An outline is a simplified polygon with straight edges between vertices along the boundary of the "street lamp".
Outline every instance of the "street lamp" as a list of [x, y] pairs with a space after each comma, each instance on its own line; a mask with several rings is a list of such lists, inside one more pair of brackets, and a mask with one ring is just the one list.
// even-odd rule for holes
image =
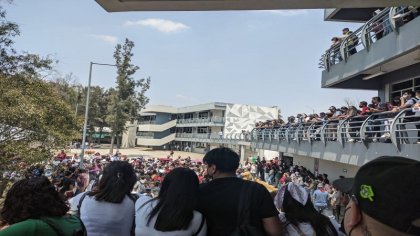
[[88, 117], [89, 108], [90, 92], [91, 85], [92, 69], [93, 65], [109, 66], [118, 67], [120, 67], [118, 65], [90, 62], [89, 78], [88, 82], [88, 86], [86, 100], [85, 115], [84, 120], [84, 124], [82, 142], [82, 149], [80, 157], [80, 162], [79, 164], [82, 169], [83, 166], [84, 154], [85, 150], [86, 140], [87, 127]]

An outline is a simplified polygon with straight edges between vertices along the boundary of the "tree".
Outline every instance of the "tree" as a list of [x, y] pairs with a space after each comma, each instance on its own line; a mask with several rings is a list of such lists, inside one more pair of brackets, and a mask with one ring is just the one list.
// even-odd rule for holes
[[0, 114], [0, 166], [10, 169], [15, 169], [15, 160], [22, 160], [28, 163], [32, 163], [47, 159], [51, 156], [50, 152], [53, 148], [62, 147], [78, 135], [78, 129], [79, 125], [76, 121], [74, 113], [66, 103], [60, 98], [59, 94], [54, 91], [54, 87], [50, 84], [40, 79], [29, 78], [21, 75], [0, 77], [0, 106], [3, 110]]
[[0, 114], [0, 163], [1, 169], [17, 169], [16, 161], [22, 161], [29, 164], [41, 161], [51, 157], [51, 150], [58, 147], [62, 147], [77, 135], [79, 126], [74, 113], [50, 83], [42, 79], [44, 76], [52, 73], [53, 61], [48, 58], [43, 58], [38, 55], [26, 53], [19, 54], [13, 47], [13, 38], [21, 33], [17, 24], [6, 20], [6, 12], [0, 7], [0, 106], [2, 110]]
[[36, 77], [42, 75], [46, 76], [51, 71], [53, 62], [55, 62], [50, 58], [46, 57], [46, 58], [41, 57], [35, 54], [30, 54], [26, 52], [19, 54], [16, 51], [13, 47], [14, 42], [13, 38], [20, 35], [19, 27], [16, 23], [8, 21], [6, 18], [6, 12], [0, 5], [0, 71], [0, 75], [4, 75], [23, 74], [30, 77]]
[[[116, 90], [109, 90], [110, 100], [108, 108], [109, 114], [107, 118], [108, 123], [111, 125], [112, 135], [111, 147], [110, 152], [113, 152], [114, 139], [117, 138], [117, 146], [119, 146], [120, 136], [124, 130], [127, 122], [134, 122], [138, 117], [138, 113], [149, 101], [145, 94], [150, 87], [150, 78], [135, 80], [133, 77], [136, 72], [140, 67], [133, 65], [131, 61], [134, 54], [132, 52], [135, 43], [126, 38], [124, 45], [118, 44], [115, 49], [114, 55], [115, 63], [117, 66]], [[139, 88], [139, 92], [135, 90]]]

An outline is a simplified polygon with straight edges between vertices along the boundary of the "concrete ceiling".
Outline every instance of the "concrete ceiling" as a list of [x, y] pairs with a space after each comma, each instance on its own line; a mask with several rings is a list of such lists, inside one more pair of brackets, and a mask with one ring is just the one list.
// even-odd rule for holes
[[109, 12], [138, 11], [201, 11], [234, 10], [261, 10], [284, 9], [314, 9], [337, 8], [359, 8], [382, 7], [408, 5], [418, 5], [419, 0], [343, 0], [96, 0], [96, 2]]

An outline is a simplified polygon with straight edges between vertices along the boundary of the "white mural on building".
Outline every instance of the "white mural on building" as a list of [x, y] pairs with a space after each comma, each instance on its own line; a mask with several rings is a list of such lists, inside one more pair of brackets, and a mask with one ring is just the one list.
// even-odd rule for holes
[[265, 121], [269, 120], [278, 119], [278, 108], [273, 108], [247, 105], [233, 104], [229, 104], [226, 109], [225, 120], [224, 135], [235, 134], [241, 133], [243, 130], [247, 131], [251, 131], [255, 127], [255, 123], [261, 121]]

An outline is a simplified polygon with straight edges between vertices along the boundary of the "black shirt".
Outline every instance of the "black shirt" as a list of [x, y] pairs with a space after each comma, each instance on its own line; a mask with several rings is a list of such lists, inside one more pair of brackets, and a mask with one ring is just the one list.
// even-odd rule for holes
[[245, 181], [239, 178], [233, 177], [216, 179], [208, 183], [200, 185], [199, 204], [199, 211], [203, 213], [206, 218], [209, 236], [226, 236], [231, 234], [237, 225], [237, 219], [240, 193], [243, 184], [252, 184], [252, 192], [249, 192], [250, 206], [251, 211], [250, 216], [250, 224], [259, 227], [263, 230], [262, 219], [277, 216], [278, 212], [274, 204], [273, 199], [267, 189], [263, 186], [257, 183], [249, 181]]

